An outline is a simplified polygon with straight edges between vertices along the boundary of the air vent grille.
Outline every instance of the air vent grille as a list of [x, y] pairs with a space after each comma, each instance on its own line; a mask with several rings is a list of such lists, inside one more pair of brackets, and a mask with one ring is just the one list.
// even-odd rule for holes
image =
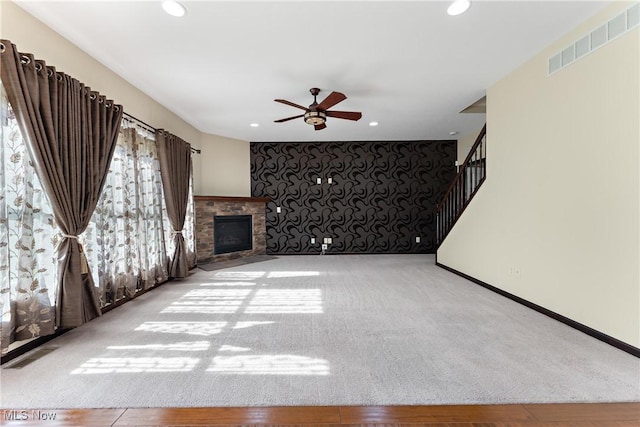
[[625, 11], [617, 15], [604, 24], [593, 30], [589, 33], [552, 56], [548, 60], [548, 76], [567, 66], [591, 52], [640, 25], [640, 3], [637, 3]]

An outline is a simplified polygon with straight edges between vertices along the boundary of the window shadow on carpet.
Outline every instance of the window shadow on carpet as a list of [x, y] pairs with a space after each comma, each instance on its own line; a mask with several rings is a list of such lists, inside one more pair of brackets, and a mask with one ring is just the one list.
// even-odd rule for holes
[[277, 259], [279, 257], [268, 255], [256, 255], [256, 256], [241, 258], [230, 260], [224, 261], [212, 262], [200, 264], [199, 263], [197, 267], [203, 270], [208, 271], [212, 271], [227, 268], [250, 264]]

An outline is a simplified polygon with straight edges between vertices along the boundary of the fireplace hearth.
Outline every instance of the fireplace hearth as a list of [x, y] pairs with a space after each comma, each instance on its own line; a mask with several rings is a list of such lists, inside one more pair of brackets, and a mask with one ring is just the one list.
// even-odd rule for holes
[[243, 251], [252, 250], [253, 246], [252, 223], [252, 215], [225, 215], [221, 216], [214, 216], [214, 253], [216, 255]]

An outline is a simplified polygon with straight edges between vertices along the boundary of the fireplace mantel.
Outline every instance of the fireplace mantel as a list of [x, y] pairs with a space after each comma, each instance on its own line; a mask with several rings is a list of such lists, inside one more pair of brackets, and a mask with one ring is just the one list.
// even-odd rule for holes
[[269, 198], [249, 197], [227, 196], [194, 196], [194, 202], [202, 201], [225, 202], [251, 203], [267, 203], [272, 200]]

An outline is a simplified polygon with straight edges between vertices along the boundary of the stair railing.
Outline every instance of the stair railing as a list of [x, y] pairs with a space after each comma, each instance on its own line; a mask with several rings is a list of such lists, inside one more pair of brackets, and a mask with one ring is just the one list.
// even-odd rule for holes
[[442, 243], [482, 184], [485, 180], [486, 176], [486, 123], [480, 132], [463, 163], [459, 168], [458, 173], [449, 187], [442, 200], [436, 207], [436, 235], [437, 247]]

